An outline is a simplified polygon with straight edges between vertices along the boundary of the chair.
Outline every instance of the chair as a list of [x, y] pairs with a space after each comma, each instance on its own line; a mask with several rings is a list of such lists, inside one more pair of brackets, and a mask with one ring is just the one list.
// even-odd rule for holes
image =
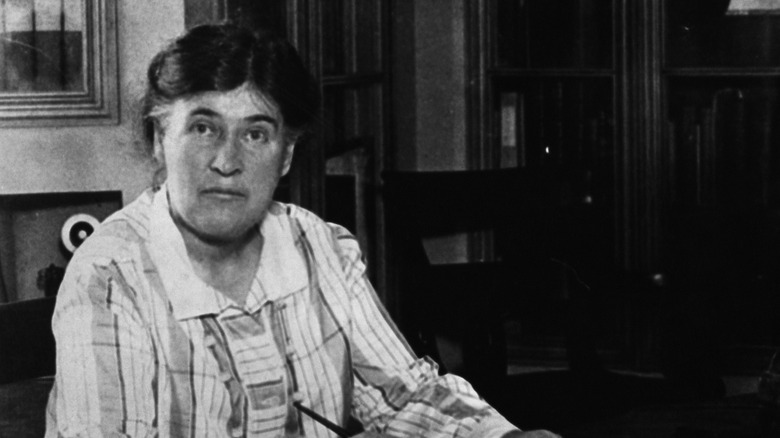
[[51, 328], [51, 323], [55, 302], [55, 297], [46, 297], [22, 301], [0, 304], [0, 359], [0, 384], [29, 379], [42, 376], [52, 376], [55, 371], [55, 343]]
[[[525, 324], [543, 314], [552, 316], [557, 326], [566, 336], [566, 352], [571, 368], [599, 368], [589, 310], [593, 302], [590, 289], [584, 278], [595, 281], [596, 248], [610, 248], [609, 243], [601, 240], [608, 231], [608, 222], [601, 211], [586, 203], [578, 185], [564, 173], [522, 169], [503, 169], [478, 171], [411, 172], [389, 171], [382, 174], [389, 252], [390, 284], [399, 298], [389, 306], [402, 331], [418, 354], [429, 355], [441, 363], [441, 339], [456, 340], [463, 352], [462, 363], [449, 364], [450, 371], [463, 375], [489, 400], [500, 398], [507, 368], [506, 320], [514, 319]], [[423, 243], [427, 238], [458, 233], [480, 236], [489, 231], [486, 241], [495, 255], [492, 260], [434, 266], [427, 258]]]
[[55, 343], [51, 328], [51, 322], [56, 298], [52, 296], [43, 298], [0, 304], [0, 436], [19, 437], [19, 438], [43, 436], [45, 427], [45, 408], [55, 372]]

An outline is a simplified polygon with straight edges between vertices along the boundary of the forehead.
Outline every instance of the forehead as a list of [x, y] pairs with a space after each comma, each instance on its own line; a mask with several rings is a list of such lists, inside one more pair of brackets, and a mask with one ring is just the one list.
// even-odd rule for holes
[[[245, 85], [229, 91], [213, 91], [198, 93], [183, 99], [179, 99], [173, 103], [169, 109], [169, 116], [173, 119], [185, 119], [195, 114], [208, 114], [212, 117], [216, 117], [228, 120], [240, 120], [252, 118], [258, 116], [272, 117], [280, 126], [282, 122], [281, 114], [272, 99], [254, 88]], [[204, 113], [202, 109], [210, 110]]]

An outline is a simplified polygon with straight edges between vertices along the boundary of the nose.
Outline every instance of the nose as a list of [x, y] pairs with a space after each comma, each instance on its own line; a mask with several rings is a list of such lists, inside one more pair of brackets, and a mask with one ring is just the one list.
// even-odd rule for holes
[[230, 177], [239, 174], [243, 171], [243, 165], [240, 145], [237, 136], [231, 134], [226, 137], [217, 147], [216, 153], [211, 163], [210, 169], [224, 177]]

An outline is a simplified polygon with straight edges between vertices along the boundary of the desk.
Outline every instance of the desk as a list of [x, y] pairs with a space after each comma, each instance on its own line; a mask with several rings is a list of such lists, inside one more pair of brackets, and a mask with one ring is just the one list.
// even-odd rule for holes
[[[570, 430], [559, 431], [566, 438], [758, 438], [780, 437], [780, 427], [776, 423], [771, 431], [762, 434], [760, 423], [761, 405], [754, 393], [720, 399], [708, 402], [682, 403], [637, 408], [627, 414], [616, 419], [578, 426]], [[45, 409], [49, 392], [53, 383], [53, 377], [47, 377], [0, 385], [0, 437], [29, 438], [40, 438], [45, 434]]]
[[0, 437], [29, 438], [39, 438], [44, 436], [45, 430], [45, 411], [49, 393], [53, 384], [53, 377], [43, 377], [0, 385]]
[[637, 408], [628, 414], [616, 419], [579, 427], [563, 434], [564, 438], [740, 438], [767, 438], [780, 436], [780, 428], [776, 423], [771, 430], [763, 431], [761, 425], [762, 406], [755, 394], [745, 394], [707, 402], [695, 402]]

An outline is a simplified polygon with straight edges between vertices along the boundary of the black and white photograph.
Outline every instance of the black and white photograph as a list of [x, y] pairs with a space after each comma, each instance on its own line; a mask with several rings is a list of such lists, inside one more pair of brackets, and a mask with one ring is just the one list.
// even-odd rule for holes
[[0, 0], [0, 438], [338, 437], [371, 438], [780, 438], [780, 0]]

